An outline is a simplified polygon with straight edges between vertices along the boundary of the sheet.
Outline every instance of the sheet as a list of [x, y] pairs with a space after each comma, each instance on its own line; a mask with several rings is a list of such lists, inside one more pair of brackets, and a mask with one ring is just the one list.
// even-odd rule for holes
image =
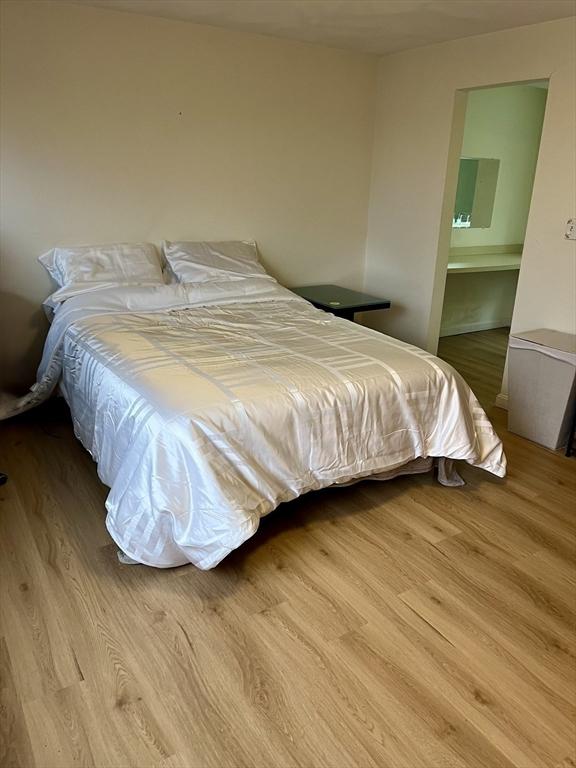
[[159, 568], [191, 563], [202, 569], [210, 569], [257, 531], [260, 518], [281, 504], [309, 491], [395, 469], [420, 457], [459, 459], [503, 477], [506, 463], [501, 443], [467, 384], [449, 365], [425, 351], [321, 311], [268, 278], [249, 278], [231, 282], [110, 289], [69, 299], [56, 311], [35, 387], [18, 408], [23, 409], [47, 397], [59, 381], [70, 406], [76, 434], [97, 462], [100, 479], [111, 488], [106, 504], [108, 530], [121, 549], [133, 560]]

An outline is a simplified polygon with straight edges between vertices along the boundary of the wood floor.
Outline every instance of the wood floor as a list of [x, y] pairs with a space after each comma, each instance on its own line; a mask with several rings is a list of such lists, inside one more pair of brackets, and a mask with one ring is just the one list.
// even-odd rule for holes
[[92, 460], [75, 440], [66, 414], [52, 405], [0, 426], [0, 468], [9, 473], [9, 482], [0, 489], [0, 562], [2, 623], [0, 633], [1, 766], [68, 768], [74, 766], [188, 768], [378, 767], [385, 768], [570, 768], [576, 765], [575, 508], [575, 462], [506, 433], [500, 421], [511, 471], [505, 482], [465, 466], [466, 488], [446, 489], [427, 476], [318, 492], [286, 505], [264, 520], [256, 536], [213, 571], [201, 572], [190, 566], [169, 570], [121, 565], [103, 524], [106, 489], [99, 483]]
[[469, 384], [486, 410], [494, 405], [497, 396], [501, 390], [501, 385], [505, 362], [510, 328], [498, 328], [489, 330], [444, 337], [439, 340], [438, 356], [445, 360], [455, 367]]

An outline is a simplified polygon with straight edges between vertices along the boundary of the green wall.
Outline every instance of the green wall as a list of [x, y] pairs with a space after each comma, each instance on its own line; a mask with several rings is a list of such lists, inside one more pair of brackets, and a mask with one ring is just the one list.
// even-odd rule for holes
[[462, 153], [462, 157], [492, 158], [501, 160], [491, 226], [487, 228], [452, 229], [451, 245], [456, 247], [523, 243], [528, 216], [547, 94], [546, 88], [529, 85], [517, 85], [474, 90], [468, 96]]

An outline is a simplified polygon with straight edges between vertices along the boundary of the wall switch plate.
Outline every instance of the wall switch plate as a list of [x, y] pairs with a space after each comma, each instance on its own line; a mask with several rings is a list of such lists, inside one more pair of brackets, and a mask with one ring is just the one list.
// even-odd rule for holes
[[576, 240], [576, 219], [569, 219], [567, 222], [565, 237], [567, 239]]

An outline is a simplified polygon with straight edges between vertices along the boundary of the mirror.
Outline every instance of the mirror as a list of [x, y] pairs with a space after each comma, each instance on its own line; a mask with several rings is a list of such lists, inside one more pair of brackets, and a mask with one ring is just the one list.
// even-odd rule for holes
[[483, 158], [461, 158], [460, 162], [454, 214], [452, 228], [489, 228], [491, 224], [495, 198], [500, 160]]

